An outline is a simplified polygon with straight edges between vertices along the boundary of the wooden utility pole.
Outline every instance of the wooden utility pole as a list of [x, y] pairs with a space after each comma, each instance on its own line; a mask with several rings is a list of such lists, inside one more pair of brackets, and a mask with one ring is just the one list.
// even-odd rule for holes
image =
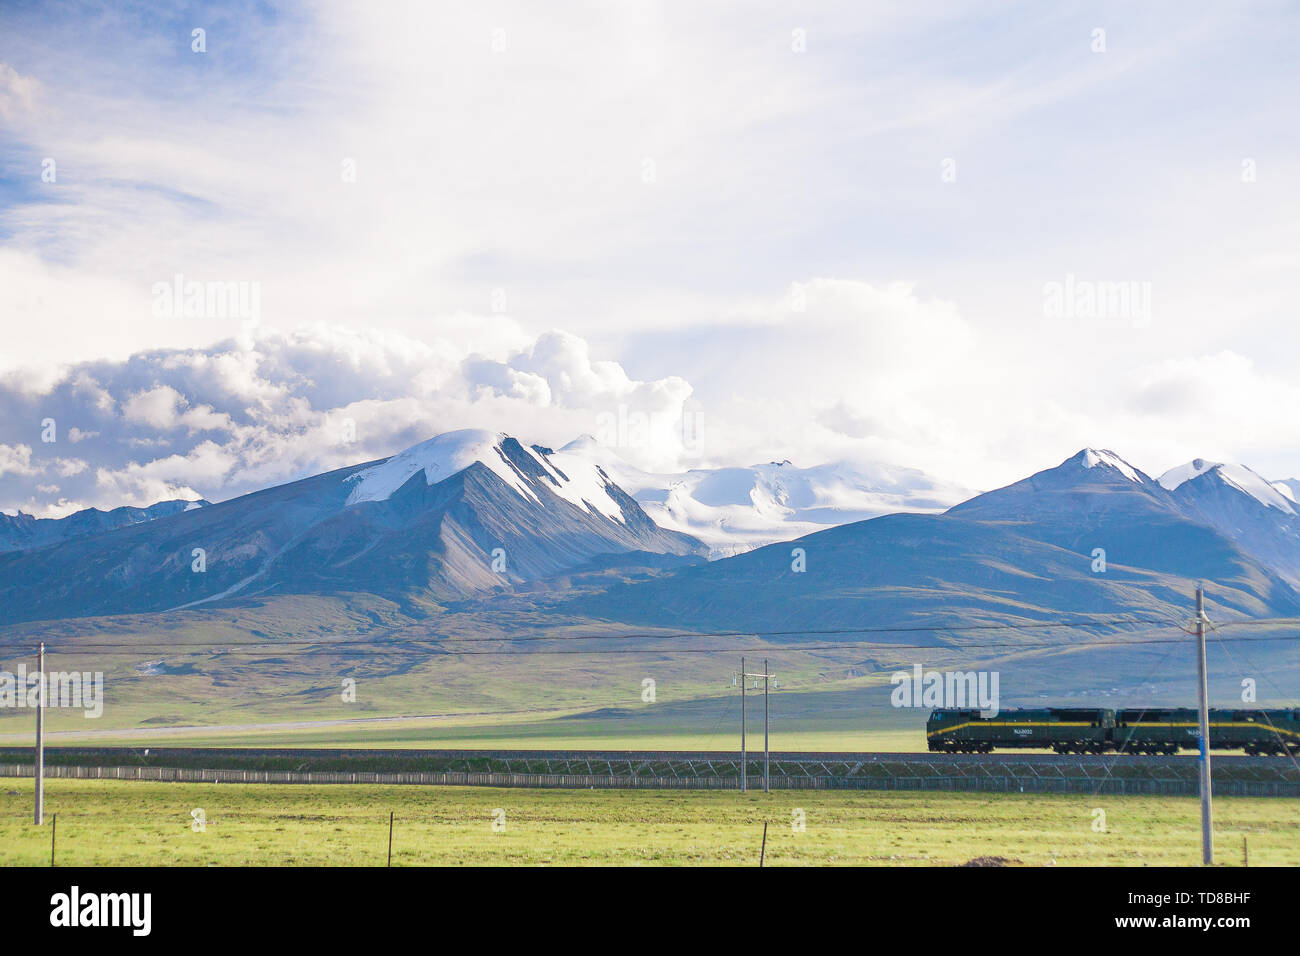
[[1213, 864], [1212, 801], [1212, 786], [1210, 752], [1210, 734], [1208, 710], [1208, 684], [1205, 630], [1207, 619], [1204, 610], [1204, 589], [1198, 585], [1196, 589], [1196, 615], [1195, 622], [1197, 641], [1200, 753], [1199, 757], [1203, 863], [1209, 865]]
[[46, 682], [45, 669], [45, 645], [41, 641], [38, 652], [38, 698], [36, 716], [36, 735], [34, 781], [34, 821], [36, 825], [43, 825], [43, 805], [44, 789], [43, 784], [44, 762], [44, 718]]

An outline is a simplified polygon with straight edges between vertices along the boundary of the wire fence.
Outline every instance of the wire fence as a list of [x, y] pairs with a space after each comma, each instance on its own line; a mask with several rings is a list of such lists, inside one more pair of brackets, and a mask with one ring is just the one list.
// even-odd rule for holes
[[[739, 790], [740, 774], [711, 776], [444, 771], [376, 772], [209, 769], [145, 766], [81, 766], [55, 765], [45, 767], [46, 778], [232, 784], [327, 785], [402, 785], [582, 789]], [[1002, 764], [985, 773], [962, 772], [932, 773], [782, 773], [771, 776], [772, 790], [911, 790], [1052, 793], [1194, 795], [1199, 791], [1196, 774], [1139, 775], [1034, 773], [1033, 765]], [[1300, 782], [1284, 772], [1257, 772], [1250, 778], [1217, 774], [1212, 786], [1216, 796], [1300, 797]], [[0, 764], [0, 777], [34, 777], [33, 764]], [[761, 786], [761, 775], [750, 774], [750, 787]]]

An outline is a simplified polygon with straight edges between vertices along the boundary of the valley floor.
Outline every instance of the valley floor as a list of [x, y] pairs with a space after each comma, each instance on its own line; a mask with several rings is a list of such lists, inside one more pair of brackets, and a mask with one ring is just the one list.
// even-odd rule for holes
[[[807, 791], [791, 793], [511, 790], [474, 788], [193, 784], [60, 780], [47, 783], [45, 827], [31, 824], [32, 780], [0, 781], [0, 866], [48, 866], [52, 819], [57, 814], [57, 864], [66, 866], [335, 865], [384, 866], [387, 860], [389, 812], [395, 815], [392, 865], [757, 865], [766, 822], [768, 865], [957, 865], [981, 857], [999, 857], [1013, 865], [1196, 865], [1199, 861], [1199, 805], [1196, 798], [1006, 794]], [[1300, 865], [1300, 821], [1290, 800], [1224, 797], [1214, 802], [1219, 863], [1241, 866], [1246, 838], [1251, 865]], [[1095, 827], [1104, 812], [1104, 833]]]

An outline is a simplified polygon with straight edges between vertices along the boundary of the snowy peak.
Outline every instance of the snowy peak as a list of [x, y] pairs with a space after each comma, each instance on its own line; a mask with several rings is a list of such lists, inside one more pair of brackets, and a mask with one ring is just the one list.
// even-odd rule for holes
[[1196, 458], [1190, 462], [1170, 469], [1161, 475], [1158, 479], [1158, 483], [1167, 490], [1172, 491], [1190, 479], [1198, 477], [1212, 469], [1221, 467], [1221, 463], [1211, 462], [1200, 458]]
[[1137, 484], [1144, 484], [1144, 475], [1114, 452], [1104, 449], [1099, 450], [1086, 447], [1070, 460], [1076, 462], [1086, 469], [1103, 468], [1109, 468], [1115, 470], [1126, 479]]
[[1290, 501], [1294, 503], [1300, 502], [1300, 480], [1292, 478], [1270, 482], [1271, 486]]
[[971, 496], [970, 489], [936, 480], [917, 470], [886, 465], [843, 462], [800, 468], [787, 459], [742, 467], [701, 468], [683, 472], [658, 474], [639, 470], [587, 435], [563, 446], [559, 455], [573, 455], [597, 464], [620, 488], [629, 493], [659, 527], [691, 535], [709, 545], [715, 558], [740, 553], [773, 542], [788, 540], [835, 526], [898, 512], [938, 513]]
[[415, 445], [374, 466], [351, 475], [346, 480], [355, 484], [344, 506], [350, 506], [364, 502], [387, 500], [413, 476], [423, 471], [428, 485], [434, 485], [461, 472], [475, 463], [482, 464], [522, 495], [536, 500], [536, 496], [506, 457], [502, 448], [507, 438], [505, 434], [483, 430], [465, 429], [442, 434]]
[[1172, 469], [1162, 475], [1159, 480], [1161, 486], [1172, 492], [1191, 482], [1197, 487], [1207, 483], [1226, 486], [1249, 496], [1259, 503], [1288, 515], [1298, 515], [1294, 494], [1284, 482], [1270, 482], [1245, 466], [1232, 463], [1216, 463], [1199, 458]]
[[579, 507], [625, 525], [627, 519], [615, 493], [618, 489], [601, 468], [578, 454], [552, 452], [540, 446], [527, 447], [505, 433], [474, 429], [447, 432], [413, 446], [377, 464], [350, 475], [345, 481], [354, 484], [344, 506], [387, 500], [416, 475], [422, 472], [427, 485], [435, 485], [479, 463], [527, 501], [542, 503], [544, 493], [550, 493]]
[[600, 447], [596, 438], [589, 434], [583, 434], [563, 446], [560, 450], [563, 453], [580, 453], [593, 451]]

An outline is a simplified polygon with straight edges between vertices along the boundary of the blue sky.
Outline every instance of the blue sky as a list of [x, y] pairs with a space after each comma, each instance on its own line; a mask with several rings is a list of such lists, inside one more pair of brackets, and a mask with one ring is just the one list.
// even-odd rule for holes
[[[0, 508], [51, 513], [180, 491], [213, 497], [396, 448], [447, 427], [493, 427], [559, 445], [628, 401], [657, 416], [704, 415], [708, 441], [619, 449], [637, 464], [657, 468], [852, 458], [908, 465], [974, 487], [991, 487], [1060, 461], [1084, 445], [1110, 447], [1153, 474], [1193, 457], [1241, 461], [1273, 479], [1300, 473], [1300, 385], [1294, 364], [1297, 266], [1296, 8], [1282, 3], [777, 3], [463, 4], [410, 2], [363, 10], [355, 4], [6, 4], [0, 11], [0, 306], [9, 326], [0, 353]], [[151, 309], [155, 286], [178, 275], [205, 283], [256, 283], [262, 304], [256, 320], [157, 317]], [[1045, 288], [1069, 281], [1133, 285], [1149, 294], [1149, 314], [1046, 316]], [[39, 440], [43, 407], [86, 436], [73, 447]], [[348, 416], [361, 424], [363, 447], [335, 447], [320, 438]], [[313, 374], [328, 357], [330, 389], [314, 389]], [[192, 29], [206, 30], [206, 53], [191, 50]], [[56, 161], [56, 182], [41, 181], [44, 159]]]

